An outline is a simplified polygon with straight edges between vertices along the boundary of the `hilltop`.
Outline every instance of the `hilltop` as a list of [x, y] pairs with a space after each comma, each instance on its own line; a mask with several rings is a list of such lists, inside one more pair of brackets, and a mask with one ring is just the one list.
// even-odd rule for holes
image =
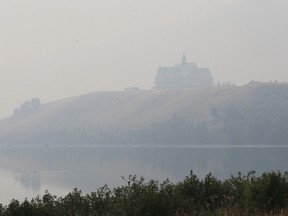
[[163, 144], [176, 143], [189, 144], [202, 143], [209, 144], [213, 143], [260, 144], [285, 144], [288, 139], [288, 84], [266, 83], [259, 83], [255, 82], [239, 87], [218, 87], [198, 89], [176, 89], [121, 91], [96, 92], [64, 99], [41, 105], [36, 111], [23, 115], [15, 114], [0, 121], [0, 127], [1, 143], [56, 144], [114, 144], [123, 143], [138, 144], [155, 143]]

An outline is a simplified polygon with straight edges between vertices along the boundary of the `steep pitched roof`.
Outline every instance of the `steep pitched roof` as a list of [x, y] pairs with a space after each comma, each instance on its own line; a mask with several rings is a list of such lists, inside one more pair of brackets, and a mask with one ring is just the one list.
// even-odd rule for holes
[[213, 80], [210, 72], [208, 68], [200, 68], [194, 63], [187, 63], [185, 54], [184, 53], [181, 60], [181, 64], [177, 64], [172, 67], [164, 67], [160, 66], [158, 69], [155, 79], [155, 83], [157, 88], [183, 88], [204, 87], [209, 87], [213, 85]]

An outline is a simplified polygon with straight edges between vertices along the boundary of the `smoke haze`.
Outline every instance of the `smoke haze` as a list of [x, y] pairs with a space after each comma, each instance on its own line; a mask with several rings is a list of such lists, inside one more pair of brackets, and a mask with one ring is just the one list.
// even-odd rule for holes
[[287, 62], [288, 52], [288, 30], [287, 26], [288, 14], [288, 3], [284, 0], [232, 0], [183, 0], [179, 1], [165, 0], [151, 1], [129, 0], [117, 1], [89, 0], [85, 1], [69, 0], [9, 0], [0, 0], [0, 99], [2, 103], [0, 117], [4, 118], [11, 114], [13, 110], [27, 99], [38, 97], [44, 102], [100, 90], [120, 90], [126, 87], [137, 86], [143, 89], [150, 89], [154, 84], [154, 79], [158, 66], [163, 65], [169, 66], [179, 63], [181, 55], [185, 52], [188, 60], [196, 63], [201, 67], [206, 67], [210, 69], [215, 82], [228, 80], [239, 85], [245, 84], [251, 80], [268, 81], [273, 80], [288, 81], [288, 66]]

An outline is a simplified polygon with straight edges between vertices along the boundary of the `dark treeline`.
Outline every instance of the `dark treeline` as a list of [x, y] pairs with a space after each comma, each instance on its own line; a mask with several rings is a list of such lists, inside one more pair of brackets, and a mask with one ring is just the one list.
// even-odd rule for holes
[[174, 184], [167, 179], [161, 183], [157, 181], [153, 180], [146, 182], [143, 177], [130, 176], [126, 179], [122, 177], [125, 182], [125, 185], [111, 189], [107, 186], [103, 186], [96, 191], [89, 194], [83, 194], [80, 190], [75, 189], [63, 197], [52, 196], [47, 190], [43, 196], [38, 196], [30, 200], [27, 199], [22, 202], [14, 199], [6, 206], [0, 205], [0, 216], [37, 216], [41, 215], [70, 216], [82, 215], [89, 216], [156, 216], [181, 216], [204, 215], [271, 215], [287, 215], [288, 211], [288, 173], [282, 173], [278, 171], [273, 171], [257, 176], [254, 171], [250, 172], [245, 176], [240, 173], [225, 180], [219, 180], [209, 173], [205, 178], [200, 179], [191, 171], [189, 175], [184, 178], [184, 180]]
[[[286, 145], [288, 138], [288, 123], [287, 102], [283, 100], [281, 105], [276, 105], [281, 102], [271, 100], [271, 104], [260, 107], [261, 101], [244, 109], [242, 104], [236, 104], [232, 103], [224, 106], [211, 105], [206, 111], [206, 118], [199, 122], [185, 117], [177, 114], [177, 113], [164, 121], [156, 121], [143, 127], [131, 128], [95, 129], [79, 125], [60, 127], [48, 127], [41, 131], [30, 136], [23, 135], [13, 135], [6, 137], [1, 137], [0, 142], [5, 143], [21, 143], [36, 144], [40, 143], [83, 144], [177, 144], [241, 144], [255, 145], [260, 144], [277, 145]], [[30, 101], [32, 102], [27, 101], [15, 112], [15, 116], [27, 116], [40, 110], [41, 106], [39, 99], [35, 98]]]
[[[215, 108], [210, 110], [218, 124], [215, 128], [209, 123], [204, 121], [200, 123], [194, 123], [176, 115], [169, 119], [163, 122], [153, 122], [150, 126], [138, 129], [131, 129], [123, 134], [112, 130], [101, 130], [97, 133], [93, 133], [81, 128], [67, 129], [59, 131], [49, 130], [28, 140], [24, 137], [17, 138], [19, 143], [43, 143], [80, 144], [154, 144], [174, 144], [172, 145], [183, 144], [187, 145], [192, 144], [240, 144], [259, 145], [257, 144], [278, 145], [286, 145], [288, 138], [288, 116], [280, 118], [276, 120], [271, 118], [251, 118], [243, 119], [240, 113], [231, 105], [231, 110], [225, 114], [225, 116], [220, 119]], [[14, 137], [12, 140], [3, 140], [8, 143], [18, 142]]]
[[286, 145], [288, 138], [288, 116], [277, 119], [269, 118], [269, 115], [265, 118], [243, 118], [242, 114], [238, 111], [234, 105], [232, 105], [222, 118], [216, 109], [211, 109], [211, 115], [213, 116], [216, 126], [214, 127], [209, 123], [204, 121], [196, 124], [176, 115], [164, 122], [158, 123], [152, 123], [151, 126], [143, 129], [131, 130], [124, 139], [124, 143], [135, 143], [142, 144], [146, 143], [159, 144], [236, 144], [273, 144], [281, 144]]

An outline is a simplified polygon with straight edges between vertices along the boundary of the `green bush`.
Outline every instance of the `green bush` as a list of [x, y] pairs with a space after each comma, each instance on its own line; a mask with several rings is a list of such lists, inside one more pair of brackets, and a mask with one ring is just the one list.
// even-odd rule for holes
[[200, 179], [191, 171], [189, 175], [184, 178], [184, 180], [174, 184], [167, 179], [161, 183], [155, 180], [146, 181], [143, 177], [138, 178], [135, 176], [130, 175], [127, 180], [123, 177], [127, 184], [111, 189], [106, 185], [89, 194], [84, 194], [77, 188], [63, 197], [58, 197], [51, 195], [47, 190], [42, 197], [38, 196], [30, 201], [26, 198], [23, 202], [13, 199], [8, 206], [0, 205], [0, 216], [32, 216], [36, 215], [53, 216], [77, 216], [81, 215], [90, 216], [183, 216], [206, 215], [287, 215], [288, 203], [288, 173], [282, 173], [279, 171], [273, 171], [257, 176], [254, 170], [245, 175], [239, 174], [223, 181], [219, 180], [210, 173], [205, 178]]

